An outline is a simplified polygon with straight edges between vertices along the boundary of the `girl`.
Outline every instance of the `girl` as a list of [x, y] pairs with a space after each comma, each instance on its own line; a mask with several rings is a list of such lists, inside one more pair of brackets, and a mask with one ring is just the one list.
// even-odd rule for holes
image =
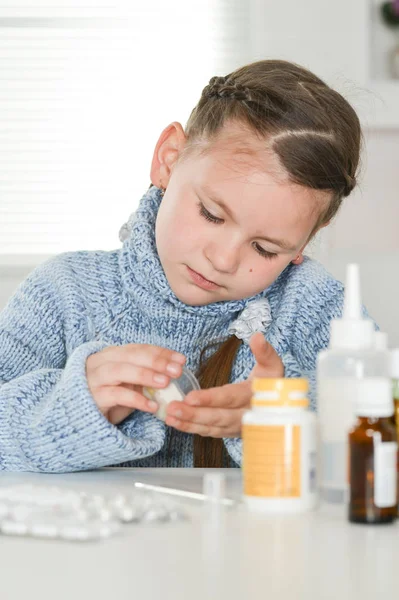
[[[266, 376], [306, 376], [311, 380], [313, 409], [315, 355], [328, 344], [330, 320], [340, 316], [344, 289], [318, 263], [303, 257], [304, 248], [319, 229], [327, 225], [355, 186], [361, 133], [358, 117], [344, 98], [304, 68], [282, 61], [260, 61], [239, 69], [225, 77], [213, 77], [204, 90], [185, 127], [173, 122], [162, 132], [154, 152], [151, 169], [152, 185], [125, 229], [124, 245], [120, 250], [64, 253], [40, 266], [21, 285], [0, 316], [0, 464], [2, 469], [58, 472], [89, 469], [107, 465], [152, 466], [239, 466], [241, 462], [240, 418], [250, 404], [250, 378], [254, 373]], [[183, 403], [171, 402], [165, 424], [154, 417], [157, 406], [142, 395], [142, 386], [166, 387], [171, 379], [180, 375], [184, 363], [199, 376], [203, 389], [188, 395]], [[264, 331], [258, 334], [248, 343], [252, 330]]]

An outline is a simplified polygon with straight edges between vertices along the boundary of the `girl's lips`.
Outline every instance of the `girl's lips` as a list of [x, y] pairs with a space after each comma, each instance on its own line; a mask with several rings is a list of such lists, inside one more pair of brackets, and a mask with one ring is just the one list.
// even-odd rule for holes
[[203, 289], [208, 290], [214, 290], [220, 287], [219, 285], [205, 278], [200, 274], [189, 267], [187, 265], [188, 274], [189, 272], [190, 277], [195, 284]]

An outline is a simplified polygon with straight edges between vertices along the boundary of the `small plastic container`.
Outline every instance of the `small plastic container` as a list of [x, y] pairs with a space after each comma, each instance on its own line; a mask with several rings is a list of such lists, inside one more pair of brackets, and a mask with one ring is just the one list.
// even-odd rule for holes
[[143, 388], [143, 394], [149, 399], [158, 403], [159, 407], [155, 415], [160, 420], [165, 421], [167, 406], [171, 401], [183, 401], [184, 397], [190, 392], [194, 390], [199, 390], [200, 386], [194, 374], [187, 368], [183, 366], [183, 374], [177, 379], [173, 379], [167, 387], [162, 389], [158, 389], [146, 387]]
[[316, 423], [316, 415], [308, 410], [309, 402], [307, 397], [308, 383], [306, 379], [298, 378], [258, 378], [253, 380], [252, 409], [244, 414], [242, 424], [244, 497], [247, 507], [251, 510], [269, 513], [284, 513], [303, 512], [313, 509], [317, 502], [316, 461], [317, 440]]

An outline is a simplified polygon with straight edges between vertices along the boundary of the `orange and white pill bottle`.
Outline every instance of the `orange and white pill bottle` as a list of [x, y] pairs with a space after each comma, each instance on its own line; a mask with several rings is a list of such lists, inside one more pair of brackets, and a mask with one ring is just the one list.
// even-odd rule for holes
[[251, 409], [244, 414], [242, 423], [244, 499], [249, 509], [257, 511], [286, 513], [311, 511], [317, 504], [316, 456], [317, 444], [316, 415], [309, 410], [308, 383], [306, 379], [298, 378], [255, 378], [252, 383], [252, 396]]

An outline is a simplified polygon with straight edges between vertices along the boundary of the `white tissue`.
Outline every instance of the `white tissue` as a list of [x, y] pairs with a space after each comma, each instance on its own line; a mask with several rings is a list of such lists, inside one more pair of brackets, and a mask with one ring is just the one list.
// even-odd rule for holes
[[251, 301], [236, 320], [229, 326], [229, 334], [234, 335], [246, 343], [248, 343], [252, 335], [257, 332], [265, 332], [272, 320], [271, 311], [269, 301], [265, 298]]

